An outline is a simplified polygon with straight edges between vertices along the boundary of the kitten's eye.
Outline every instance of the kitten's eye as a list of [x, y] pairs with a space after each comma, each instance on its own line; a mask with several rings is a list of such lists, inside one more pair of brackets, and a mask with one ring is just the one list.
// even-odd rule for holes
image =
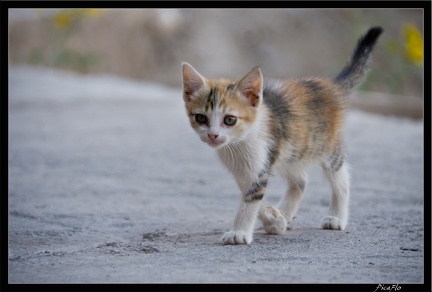
[[206, 124], [208, 120], [206, 116], [202, 114], [196, 114], [195, 117], [196, 122], [198, 122], [200, 124]]
[[236, 123], [237, 119], [235, 116], [234, 116], [228, 115], [230, 116], [226, 116], [224, 119], [224, 123], [228, 126], [232, 126]]

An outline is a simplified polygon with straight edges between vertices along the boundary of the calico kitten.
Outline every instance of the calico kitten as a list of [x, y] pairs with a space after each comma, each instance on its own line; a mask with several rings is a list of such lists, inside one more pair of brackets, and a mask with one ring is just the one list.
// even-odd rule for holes
[[[225, 233], [222, 238], [223, 244], [251, 244], [253, 237], [253, 230], [257, 217], [262, 221], [265, 231], [270, 234], [283, 234], [296, 214], [307, 182], [306, 169], [313, 164], [320, 164], [331, 185], [332, 195], [329, 211], [322, 223], [322, 228], [342, 230], [346, 227], [348, 216], [349, 188], [349, 173], [344, 151], [341, 127], [347, 108], [347, 96], [361, 81], [367, 70], [370, 60], [370, 53], [383, 30], [379, 27], [373, 27], [359, 41], [348, 64], [333, 80], [318, 78], [264, 82], [261, 71], [257, 66], [238, 81], [224, 79], [214, 80], [203, 77], [190, 64], [182, 63], [183, 83], [183, 97], [192, 128], [197, 132], [202, 141], [215, 148], [221, 160], [233, 174], [241, 191], [242, 199], [231, 230]], [[277, 208], [261, 205], [270, 174], [275, 171], [286, 178], [289, 186], [287, 193], [279, 202]]]

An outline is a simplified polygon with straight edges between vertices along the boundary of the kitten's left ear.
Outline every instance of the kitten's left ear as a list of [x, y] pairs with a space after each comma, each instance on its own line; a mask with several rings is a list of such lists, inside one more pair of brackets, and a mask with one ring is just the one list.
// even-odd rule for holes
[[183, 87], [183, 96], [185, 101], [189, 101], [191, 100], [191, 96], [204, 85], [204, 77], [203, 77], [189, 64], [185, 62], [182, 63]]
[[256, 107], [260, 105], [262, 100], [262, 96], [263, 78], [261, 71], [257, 65], [244, 77], [239, 82], [237, 86], [238, 89], [244, 97], [246, 97], [252, 106]]

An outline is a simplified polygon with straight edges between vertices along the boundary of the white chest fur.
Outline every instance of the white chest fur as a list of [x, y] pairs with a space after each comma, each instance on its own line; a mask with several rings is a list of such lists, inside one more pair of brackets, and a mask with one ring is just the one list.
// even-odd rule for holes
[[259, 123], [255, 125], [243, 140], [227, 145], [220, 149], [218, 149], [218, 154], [221, 160], [229, 170], [233, 173], [240, 187], [243, 192], [247, 191], [251, 184], [257, 180], [259, 174], [263, 172], [268, 164], [269, 157], [268, 153], [271, 146], [271, 142], [268, 138], [266, 124], [259, 120]]

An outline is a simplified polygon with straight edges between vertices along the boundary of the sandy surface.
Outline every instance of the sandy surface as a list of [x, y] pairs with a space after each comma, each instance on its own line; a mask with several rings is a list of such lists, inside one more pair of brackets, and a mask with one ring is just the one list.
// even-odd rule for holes
[[[8, 179], [9, 217], [9, 283], [361, 283], [372, 284], [366, 291], [373, 291], [379, 283], [397, 284], [408, 290], [408, 284], [424, 283], [423, 123], [407, 119], [375, 115], [353, 110], [349, 113], [345, 130], [349, 159], [352, 170], [351, 218], [345, 231], [320, 230], [320, 224], [327, 211], [330, 197], [329, 186], [318, 168], [310, 171], [308, 187], [296, 220], [284, 236], [268, 236], [258, 224], [253, 243], [248, 246], [223, 246], [220, 238], [231, 225], [240, 197], [234, 180], [218, 160], [215, 151], [201, 142], [188, 124], [180, 91], [153, 84], [140, 83], [109, 76], [82, 76], [70, 73], [12, 65], [9, 72], [9, 175]], [[286, 185], [282, 179], [272, 176], [266, 197], [267, 203], [275, 203], [285, 191]]]

